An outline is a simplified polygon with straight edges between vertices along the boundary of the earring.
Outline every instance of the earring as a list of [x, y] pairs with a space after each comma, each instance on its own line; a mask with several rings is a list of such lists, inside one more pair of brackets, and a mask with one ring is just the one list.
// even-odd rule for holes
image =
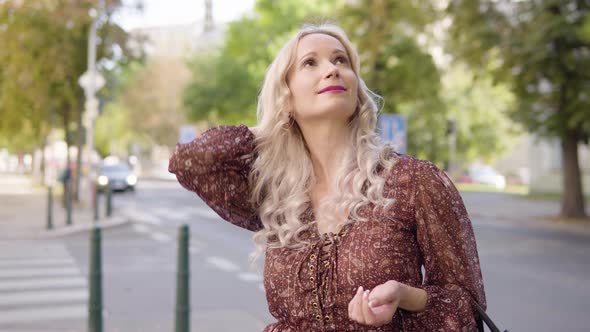
[[294, 121], [293, 117], [291, 112], [287, 112], [288, 121], [287, 123], [283, 125], [283, 129], [288, 131], [293, 125]]

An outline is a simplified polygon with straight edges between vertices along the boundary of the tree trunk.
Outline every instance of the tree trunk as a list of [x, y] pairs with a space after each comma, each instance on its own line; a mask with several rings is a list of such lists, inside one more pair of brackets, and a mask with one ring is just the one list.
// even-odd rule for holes
[[561, 207], [561, 216], [567, 218], [574, 218], [578, 219], [587, 218], [585, 211], [585, 203], [583, 193], [580, 168], [578, 158], [578, 146], [577, 133], [575, 129], [568, 129], [561, 141], [563, 185]]

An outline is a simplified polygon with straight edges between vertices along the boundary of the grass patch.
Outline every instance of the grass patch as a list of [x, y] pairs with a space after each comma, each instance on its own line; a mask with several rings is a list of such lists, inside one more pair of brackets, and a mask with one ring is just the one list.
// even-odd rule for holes
[[[535, 192], [533, 193], [529, 193], [526, 197], [527, 199], [539, 201], [552, 201], [559, 202], [561, 199], [561, 194], [559, 193], [549, 193], [551, 192], [543, 193]], [[585, 202], [590, 205], [590, 195], [586, 195], [585, 198]]]
[[497, 189], [494, 187], [482, 184], [468, 183], [455, 183], [457, 189], [462, 192], [493, 192], [514, 194], [523, 195], [528, 195], [528, 187], [526, 186], [509, 185], [504, 189]]

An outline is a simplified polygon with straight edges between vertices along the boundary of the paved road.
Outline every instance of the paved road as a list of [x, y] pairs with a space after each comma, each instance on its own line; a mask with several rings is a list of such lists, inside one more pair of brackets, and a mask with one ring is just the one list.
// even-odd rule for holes
[[[192, 322], [194, 331], [259, 331], [273, 319], [268, 313], [260, 276], [261, 262], [250, 268], [247, 255], [253, 250], [250, 233], [220, 220], [195, 195], [180, 188], [176, 183], [143, 181], [135, 194], [115, 195], [115, 205], [119, 212], [123, 211], [144, 222], [105, 230], [103, 240], [105, 319], [105, 331], [170, 331], [173, 324], [177, 226], [188, 222], [191, 227], [191, 280]], [[465, 199], [472, 214], [484, 276], [490, 315], [504, 328], [516, 331], [589, 331], [590, 319], [587, 310], [590, 300], [590, 287], [587, 282], [590, 271], [590, 236], [574, 232], [542, 227], [533, 227], [514, 218], [492, 218], [493, 208], [483, 202], [500, 202], [504, 199], [486, 194], [465, 194]], [[88, 233], [41, 243], [11, 242], [11, 249], [2, 244], [0, 252], [20, 253], [0, 256], [0, 331], [32, 331], [36, 328], [43, 331], [83, 331], [86, 318], [75, 314], [85, 310], [84, 279], [88, 264]], [[19, 282], [18, 270], [24, 264], [32, 269], [35, 265], [57, 267], [61, 274], [28, 278], [29, 283], [8, 290], [10, 283]], [[34, 322], [23, 323], [6, 317], [31, 317], [29, 310], [40, 310], [44, 308], [53, 314]], [[41, 290], [57, 292], [44, 300], [30, 292]], [[59, 311], [48, 309], [69, 307], [72, 317], [59, 317]], [[479, 211], [477, 203], [487, 207], [486, 213]], [[9, 307], [11, 315], [2, 315]]]
[[[261, 275], [262, 262], [252, 265], [248, 262], [248, 255], [254, 249], [251, 239], [251, 233], [220, 220], [213, 212], [205, 208], [204, 203], [195, 200], [192, 194], [180, 190], [175, 183], [155, 182], [138, 188], [135, 194], [121, 194], [116, 196], [116, 207], [134, 218], [145, 222], [108, 230], [104, 232], [103, 256], [106, 318], [104, 323], [114, 331], [168, 331], [173, 329], [175, 296], [177, 235], [179, 225], [190, 224], [191, 285], [192, 327], [196, 331], [260, 331], [273, 319], [268, 313]], [[68, 246], [82, 265], [87, 265], [87, 236], [82, 235], [68, 239]]]

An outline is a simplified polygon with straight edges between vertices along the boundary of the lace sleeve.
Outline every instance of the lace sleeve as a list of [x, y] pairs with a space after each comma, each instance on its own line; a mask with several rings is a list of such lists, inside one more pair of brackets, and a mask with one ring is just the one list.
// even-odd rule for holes
[[206, 204], [219, 214], [222, 218], [237, 226], [253, 231], [259, 230], [263, 227], [258, 216], [257, 209], [250, 202], [250, 187], [248, 181], [254, 147], [254, 135], [244, 124], [237, 126], [222, 126], [210, 129], [189, 143], [177, 145], [169, 164], [169, 171], [175, 174], [180, 184], [185, 188], [195, 193], [204, 200]]
[[478, 331], [479, 317], [473, 303], [477, 302], [485, 308], [486, 302], [476, 243], [472, 226], [460, 194], [446, 174], [431, 163], [421, 161], [416, 168], [415, 213], [418, 242], [424, 259], [425, 279], [422, 287], [428, 294], [426, 308], [423, 312], [402, 312], [404, 331]]

